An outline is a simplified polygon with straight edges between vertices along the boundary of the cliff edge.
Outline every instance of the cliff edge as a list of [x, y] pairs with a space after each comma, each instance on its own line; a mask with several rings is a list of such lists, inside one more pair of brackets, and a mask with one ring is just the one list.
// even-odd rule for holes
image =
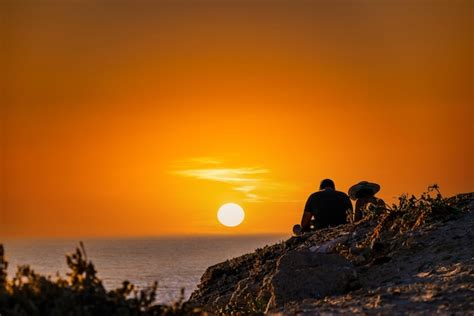
[[209, 267], [202, 277], [197, 290], [192, 294], [188, 304], [198, 306], [210, 312], [237, 313], [271, 313], [294, 314], [343, 313], [359, 314], [374, 313], [398, 314], [407, 312], [424, 314], [445, 313], [474, 314], [474, 193], [461, 194], [450, 198], [443, 198], [435, 186], [418, 198], [404, 195], [399, 198], [399, 203], [390, 207], [368, 209], [366, 217], [360, 222], [322, 230], [291, 238], [286, 241], [257, 250], [252, 253]]

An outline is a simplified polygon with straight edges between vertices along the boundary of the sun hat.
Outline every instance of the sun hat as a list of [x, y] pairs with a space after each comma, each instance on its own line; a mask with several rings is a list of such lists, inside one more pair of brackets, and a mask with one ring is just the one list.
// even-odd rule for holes
[[366, 181], [361, 181], [350, 188], [348, 193], [351, 199], [355, 200], [357, 199], [357, 195], [360, 191], [364, 190], [368, 190], [372, 191], [373, 195], [380, 191], [380, 185], [375, 183], [373, 183]]

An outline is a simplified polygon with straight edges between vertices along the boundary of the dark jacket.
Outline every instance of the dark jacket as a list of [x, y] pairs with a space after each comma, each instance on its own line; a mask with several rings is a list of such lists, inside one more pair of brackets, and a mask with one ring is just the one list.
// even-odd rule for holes
[[347, 223], [347, 215], [352, 213], [353, 207], [348, 195], [342, 192], [329, 189], [319, 191], [311, 194], [306, 203], [304, 211], [312, 214], [315, 219], [315, 229], [318, 229], [336, 226]]

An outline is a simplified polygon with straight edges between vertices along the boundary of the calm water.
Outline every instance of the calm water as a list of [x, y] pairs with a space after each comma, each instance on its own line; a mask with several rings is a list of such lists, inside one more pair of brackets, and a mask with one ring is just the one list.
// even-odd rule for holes
[[[85, 239], [84, 242], [88, 256], [93, 261], [100, 277], [109, 289], [120, 287], [122, 280], [128, 280], [138, 286], [145, 286], [150, 284], [155, 280], [159, 282], [158, 295], [158, 302], [171, 302], [179, 296], [180, 289], [184, 287], [186, 298], [194, 290], [206, 268], [209, 266], [252, 251], [268, 244], [273, 244], [286, 238], [288, 236], [267, 235], [263, 236], [172, 238], [134, 239]], [[77, 240], [13, 240], [4, 242], [7, 259], [9, 263], [9, 277], [12, 275], [18, 264], [29, 264], [37, 273], [55, 275], [57, 271], [64, 276], [67, 271], [67, 267], [64, 254], [73, 252], [78, 244]]]

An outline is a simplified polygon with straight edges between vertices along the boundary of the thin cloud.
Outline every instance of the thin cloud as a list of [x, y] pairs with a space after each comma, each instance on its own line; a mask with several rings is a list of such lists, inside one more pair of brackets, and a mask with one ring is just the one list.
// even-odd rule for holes
[[293, 188], [290, 185], [270, 179], [268, 176], [271, 170], [265, 168], [257, 167], [219, 168], [215, 166], [224, 164], [221, 160], [213, 157], [199, 157], [186, 160], [187, 164], [197, 168], [187, 168], [173, 171], [174, 174], [201, 180], [212, 181], [228, 184], [232, 190], [240, 192], [244, 195], [244, 201], [253, 203], [267, 201], [279, 202], [284, 200], [285, 192]]
[[210, 180], [227, 183], [257, 182], [261, 180], [261, 179], [254, 176], [264, 174], [270, 172], [266, 169], [252, 168], [206, 168], [204, 169], [192, 169], [177, 171], [175, 173], [185, 176], [205, 180]]

